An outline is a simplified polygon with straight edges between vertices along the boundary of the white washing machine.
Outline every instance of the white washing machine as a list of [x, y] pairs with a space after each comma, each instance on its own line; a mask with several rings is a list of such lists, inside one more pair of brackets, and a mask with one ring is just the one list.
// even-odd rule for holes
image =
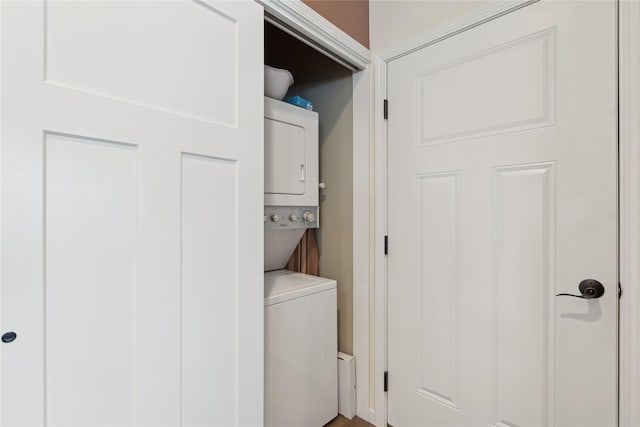
[[334, 280], [283, 270], [265, 272], [265, 427], [321, 427], [338, 415], [337, 383], [337, 323], [336, 284]]

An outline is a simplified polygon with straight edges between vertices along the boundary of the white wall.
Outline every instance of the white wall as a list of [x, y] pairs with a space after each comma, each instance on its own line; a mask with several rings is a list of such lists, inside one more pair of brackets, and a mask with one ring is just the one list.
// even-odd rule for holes
[[490, 3], [490, 1], [482, 0], [370, 0], [370, 43], [372, 51], [379, 52], [396, 46], [401, 42], [411, 39], [449, 21], [456, 19]]

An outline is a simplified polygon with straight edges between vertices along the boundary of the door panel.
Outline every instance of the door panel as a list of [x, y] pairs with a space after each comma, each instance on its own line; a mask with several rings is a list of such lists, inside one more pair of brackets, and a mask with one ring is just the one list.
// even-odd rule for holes
[[164, 2], [73, 2], [59, 1], [1, 2], [2, 107], [1, 114], [2, 207], [0, 325], [3, 331], [17, 331], [15, 342], [1, 345], [0, 426], [260, 425], [262, 421], [263, 307], [262, 271], [263, 147], [262, 8], [252, 1], [229, 2], [176, 0]]
[[[46, 41], [45, 80], [50, 83], [200, 119], [237, 127], [238, 79], [237, 49], [239, 21], [218, 4], [202, 1], [183, 1], [153, 2], [135, 0], [124, 2], [92, 2], [46, 1], [45, 37]], [[139, 30], [144, 23], [144, 31]]]
[[[552, 164], [496, 168], [494, 180], [496, 184], [496, 229], [492, 234], [496, 237], [495, 284], [496, 347], [495, 352], [496, 364], [497, 412], [499, 421], [517, 420], [520, 425], [544, 426], [549, 424], [551, 416], [547, 401], [552, 382], [550, 367], [551, 363], [549, 349], [555, 346], [549, 339], [549, 321], [554, 295], [552, 285], [554, 268], [553, 246], [554, 212], [554, 173]], [[523, 381], [526, 377], [526, 389], [523, 394]]]
[[268, 171], [265, 177], [265, 193], [301, 195], [306, 193], [306, 169], [307, 161], [305, 128], [291, 124], [265, 118], [265, 167]]
[[[617, 275], [615, 2], [547, 2], [543, 0], [388, 63], [388, 98], [391, 106], [388, 127], [389, 237], [393, 247], [388, 257], [388, 312], [389, 423], [395, 426], [614, 426], [617, 418]], [[587, 277], [603, 281], [606, 291], [602, 298], [591, 300], [554, 296], [557, 292], [578, 293], [578, 283]]]
[[[418, 204], [420, 223], [420, 274], [419, 278], [420, 290], [421, 329], [429, 332], [422, 336], [421, 351], [421, 392], [443, 402], [451, 404], [455, 394], [454, 360], [451, 356], [456, 352], [455, 332], [456, 322], [452, 305], [456, 292], [456, 274], [458, 237], [459, 231], [458, 222], [457, 190], [458, 178], [456, 174], [435, 175], [418, 177]], [[433, 287], [428, 284], [433, 283], [453, 283], [448, 287]], [[439, 322], [439, 328], [428, 328], [433, 321]]]
[[237, 425], [235, 410], [238, 387], [236, 379], [237, 365], [237, 338], [234, 332], [237, 328], [238, 267], [236, 235], [238, 231], [237, 212], [237, 165], [235, 161], [183, 154], [182, 163], [182, 330], [182, 424], [191, 426]]
[[49, 134], [44, 135], [46, 185], [45, 193], [45, 250], [44, 309], [47, 332], [45, 345], [46, 399], [49, 408], [48, 419], [52, 425], [79, 425], [88, 417], [95, 417], [113, 425], [132, 424], [135, 420], [135, 322], [137, 206], [138, 146]]
[[[467, 139], [489, 134], [505, 133], [548, 125], [553, 122], [552, 98], [553, 94], [555, 30], [549, 29], [460, 58], [448, 63], [428, 70], [418, 75], [419, 112], [420, 144], [436, 144], [458, 139]], [[489, 102], [492, 108], [486, 108]]]

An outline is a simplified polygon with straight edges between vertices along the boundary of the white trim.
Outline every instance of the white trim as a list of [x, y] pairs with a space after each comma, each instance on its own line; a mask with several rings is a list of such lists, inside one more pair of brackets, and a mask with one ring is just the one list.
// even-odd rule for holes
[[383, 51], [378, 55], [386, 62], [388, 62], [445, 39], [465, 31], [533, 3], [540, 0], [509, 0], [505, 1], [496, 1], [469, 14], [441, 25], [437, 27], [433, 30]]
[[387, 124], [383, 117], [383, 102], [386, 97], [386, 87], [387, 83], [386, 70], [387, 63], [375, 54], [373, 60], [374, 78], [374, 103], [373, 114], [375, 146], [375, 223], [374, 246], [375, 250], [374, 261], [375, 271], [374, 306], [375, 320], [374, 318], [375, 336], [374, 371], [375, 425], [379, 427], [385, 427], [387, 423], [387, 407], [386, 394], [383, 388], [383, 378], [387, 363], [387, 314], [386, 310], [387, 292], [387, 264], [384, 252], [384, 237], [387, 231]]
[[356, 414], [361, 418], [369, 421], [369, 356], [370, 318], [369, 314], [370, 288], [370, 260], [369, 256], [370, 246], [370, 194], [370, 112], [371, 101], [370, 97], [371, 77], [369, 68], [353, 74], [353, 256], [353, 351], [356, 363]]
[[640, 4], [636, 1], [623, 1], [619, 2], [619, 135], [620, 158], [619, 160], [620, 188], [620, 280], [623, 292], [620, 302], [620, 386], [619, 399], [620, 409], [619, 426], [624, 427], [634, 427], [640, 425], [640, 361], [637, 357], [640, 353], [640, 280], [640, 125]]
[[255, 0], [264, 7], [265, 17], [268, 21], [278, 26], [312, 47], [326, 54], [346, 66], [354, 70], [363, 70], [370, 62], [370, 54], [369, 50], [300, 0]]

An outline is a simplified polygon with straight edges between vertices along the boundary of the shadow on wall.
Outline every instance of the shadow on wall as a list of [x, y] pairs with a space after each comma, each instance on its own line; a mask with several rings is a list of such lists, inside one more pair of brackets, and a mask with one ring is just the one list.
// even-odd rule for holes
[[[352, 193], [352, 94], [352, 81], [350, 76], [327, 80], [314, 84], [293, 85], [291, 93], [300, 95], [311, 100], [314, 104], [314, 110], [318, 112], [320, 116], [319, 134], [320, 148], [320, 181], [326, 183], [327, 189], [320, 192], [321, 215], [323, 219], [323, 225], [333, 226], [333, 221], [327, 224], [327, 215], [339, 213], [333, 203], [340, 203], [340, 221], [349, 222], [347, 230], [344, 224], [340, 224], [340, 229], [351, 234]], [[323, 237], [327, 234], [322, 231], [318, 234], [319, 256], [323, 256]], [[344, 262], [351, 262], [351, 253], [345, 255]], [[328, 249], [335, 250], [333, 246]]]
[[[288, 69], [293, 75], [295, 81], [287, 95], [296, 95], [313, 94], [317, 99], [308, 98], [314, 103], [314, 109], [321, 115], [320, 130], [320, 142], [324, 140], [323, 135], [332, 130], [345, 110], [351, 109], [352, 95], [352, 71], [338, 64], [319, 52], [282, 31], [266, 21], [264, 35], [265, 41], [265, 64], [278, 68]], [[324, 94], [331, 94], [330, 102], [323, 102]]]

